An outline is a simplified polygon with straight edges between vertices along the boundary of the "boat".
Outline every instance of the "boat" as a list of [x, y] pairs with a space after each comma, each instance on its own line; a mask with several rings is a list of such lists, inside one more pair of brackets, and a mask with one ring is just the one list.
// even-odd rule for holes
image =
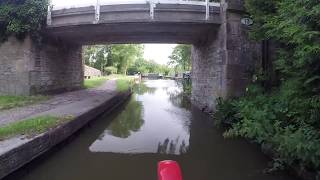
[[176, 161], [168, 160], [163, 160], [165, 161], [160, 161], [158, 164], [158, 180], [182, 180], [182, 176], [181, 169], [179, 165]]

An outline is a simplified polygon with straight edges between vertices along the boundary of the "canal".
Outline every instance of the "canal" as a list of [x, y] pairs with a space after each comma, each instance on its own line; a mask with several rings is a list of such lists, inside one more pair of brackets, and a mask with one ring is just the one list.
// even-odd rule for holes
[[157, 162], [161, 160], [170, 159], [178, 161], [182, 168], [184, 180], [288, 180], [293, 178], [285, 174], [270, 175], [262, 172], [267, 168], [269, 160], [261, 153], [258, 147], [244, 140], [224, 139], [221, 131], [212, 127], [210, 117], [191, 105], [181, 94], [181, 86], [173, 80], [148, 80], [134, 88], [135, 92], [127, 103], [120, 107], [112, 113], [106, 114], [93, 121], [70, 140], [55, 148], [49, 153], [22, 168], [5, 180], [157, 180]]

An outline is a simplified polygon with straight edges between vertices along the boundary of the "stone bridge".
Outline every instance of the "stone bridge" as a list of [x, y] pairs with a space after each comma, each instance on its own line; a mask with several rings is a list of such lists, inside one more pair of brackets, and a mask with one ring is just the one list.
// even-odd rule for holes
[[249, 80], [249, 72], [253, 64], [253, 59], [260, 59], [260, 45], [249, 41], [247, 35], [248, 27], [240, 23], [245, 14], [242, 0], [223, 0], [219, 3], [193, 1], [171, 0], [152, 0], [148, 2], [129, 4], [99, 4], [69, 8], [49, 7], [46, 27], [43, 40], [40, 44], [28, 37], [22, 43], [11, 36], [7, 42], [0, 45], [0, 94], [26, 95], [54, 93], [83, 88], [83, 72], [82, 45], [105, 43], [181, 43], [193, 45], [192, 52], [192, 101], [203, 110], [210, 111], [214, 109], [216, 97], [229, 97], [242, 95]]

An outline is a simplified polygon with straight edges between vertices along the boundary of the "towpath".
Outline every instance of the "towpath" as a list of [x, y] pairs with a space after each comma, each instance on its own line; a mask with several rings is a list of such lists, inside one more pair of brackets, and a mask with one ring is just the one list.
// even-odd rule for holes
[[89, 108], [101, 100], [112, 97], [116, 94], [116, 80], [109, 80], [102, 85], [96, 88], [79, 90], [55, 95], [48, 100], [37, 104], [0, 111], [0, 126], [3, 126], [9, 123], [23, 120], [29, 118], [45, 115], [59, 116], [70, 115], [78, 115], [72, 112], [80, 112], [85, 110]]

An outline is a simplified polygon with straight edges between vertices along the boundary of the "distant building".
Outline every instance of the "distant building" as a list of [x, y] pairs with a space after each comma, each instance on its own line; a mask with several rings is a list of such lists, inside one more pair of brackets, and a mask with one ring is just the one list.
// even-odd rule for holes
[[93, 77], [98, 77], [102, 76], [102, 75], [101, 71], [92, 67], [85, 65], [84, 68], [84, 77], [85, 79], [89, 79]]

